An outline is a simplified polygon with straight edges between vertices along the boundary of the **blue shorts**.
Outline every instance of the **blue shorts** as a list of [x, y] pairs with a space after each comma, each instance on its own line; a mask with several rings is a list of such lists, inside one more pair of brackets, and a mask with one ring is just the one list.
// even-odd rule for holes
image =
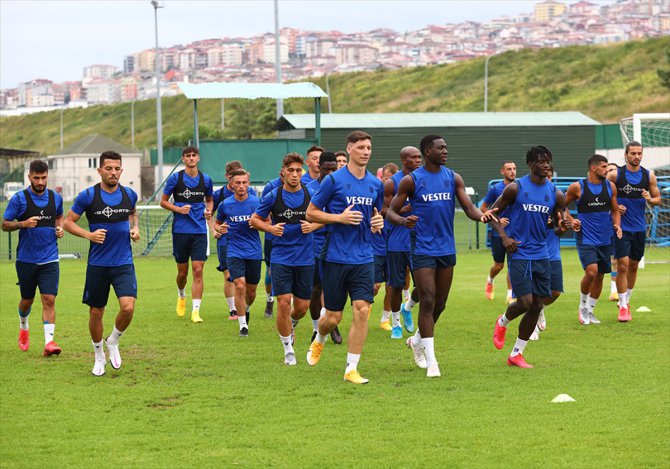
[[37, 287], [39, 287], [40, 295], [57, 295], [59, 282], [59, 262], [52, 262], [44, 264], [38, 264], [16, 261], [16, 268], [21, 297], [23, 299], [34, 299]]
[[563, 292], [563, 284], [562, 261], [560, 260], [550, 260], [550, 273], [551, 277], [550, 282], [550, 288], [552, 292]]
[[177, 263], [188, 263], [189, 258], [193, 261], [207, 261], [207, 234], [198, 234], [172, 233], [173, 243], [173, 255]]
[[228, 269], [227, 264], [227, 245], [218, 245], [217, 243], [217, 254], [219, 262], [219, 265], [217, 266], [217, 270], [221, 272], [223, 272]]
[[322, 276], [321, 259], [317, 258], [315, 258], [314, 268], [313, 279], [313, 286], [317, 286], [321, 287], [322, 283]]
[[314, 277], [314, 266], [291, 266], [283, 264], [272, 263], [273, 294], [276, 296], [287, 294], [293, 294], [293, 296], [300, 299], [308, 300], [311, 298], [313, 275]]
[[375, 270], [374, 275], [374, 283], [376, 284], [383, 283], [387, 281], [387, 257], [385, 256], [374, 255], [374, 266]]
[[504, 247], [502, 240], [499, 236], [491, 236], [491, 250], [493, 259], [495, 263], [504, 263], [507, 251]]
[[259, 283], [261, 275], [262, 260], [256, 260], [244, 259], [233, 257], [228, 257], [227, 260], [230, 282], [238, 278], [244, 277], [247, 284], [256, 285]]
[[137, 298], [137, 285], [135, 271], [133, 263], [121, 266], [111, 267], [88, 265], [86, 272], [86, 279], [82, 302], [90, 307], [99, 308], [105, 307], [107, 303], [111, 286], [113, 286], [117, 298], [124, 297], [132, 297]]
[[624, 257], [628, 257], [632, 260], [637, 261], [641, 260], [644, 255], [646, 236], [646, 232], [644, 231], [637, 232], [623, 231], [621, 240], [615, 237], [615, 257], [619, 259]]
[[587, 266], [593, 264], [597, 264], [598, 272], [603, 274], [611, 272], [611, 261], [610, 257], [611, 245], [597, 246], [578, 243], [577, 246], [579, 258], [583, 268], [586, 269]]
[[352, 301], [359, 300], [363, 300], [369, 303], [373, 303], [374, 276], [374, 263], [353, 265], [330, 262], [324, 260], [322, 263], [322, 283], [328, 287], [324, 289], [324, 306], [331, 311], [343, 311], [348, 295]]
[[387, 254], [387, 264], [388, 268], [387, 283], [388, 287], [400, 288], [404, 288], [406, 276], [407, 268], [411, 266], [410, 252], [397, 252], [389, 251]]
[[272, 238], [268, 239], [264, 237], [264, 247], [263, 245], [264, 253], [264, 260], [265, 262], [267, 267], [270, 267], [271, 261], [272, 242]]
[[412, 272], [422, 268], [439, 269], [444, 269], [456, 266], [456, 255], [433, 256], [414, 254], [411, 255]]
[[514, 259], [508, 259], [508, 270], [514, 293], [517, 298], [527, 295], [532, 294], [536, 296], [547, 298], [551, 297], [551, 280], [550, 261], [547, 259], [536, 260]]

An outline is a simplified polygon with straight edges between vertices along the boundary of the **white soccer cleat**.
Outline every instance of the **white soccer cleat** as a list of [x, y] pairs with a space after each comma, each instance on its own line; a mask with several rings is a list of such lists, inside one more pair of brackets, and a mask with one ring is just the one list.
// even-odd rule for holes
[[589, 312], [588, 315], [590, 324], [601, 324], [601, 321], [597, 318], [593, 312]]
[[589, 325], [590, 323], [588, 309], [579, 307], [579, 320], [580, 324], [585, 325]]
[[96, 358], [92, 372], [93, 376], [103, 376], [105, 373], [105, 368], [106, 360], [104, 356], [101, 358]]
[[108, 343], [108, 337], [105, 341], [106, 346], [109, 353], [109, 360], [111, 367], [117, 370], [120, 369], [122, 361], [120, 356], [118, 344], [114, 345]]
[[540, 330], [538, 326], [536, 326], [534, 330], [529, 339], [529, 340], [534, 341], [540, 340], [539, 339], [539, 332]]
[[412, 336], [407, 339], [406, 343], [407, 347], [411, 349], [413, 353], [414, 360], [417, 366], [422, 369], [427, 369], [427, 363], [425, 357], [424, 351], [422, 345], [415, 346], [413, 342], [413, 338]]
[[541, 311], [540, 311], [537, 323], [537, 327], [540, 331], [544, 331], [546, 328], [546, 320], [544, 312], [544, 307], [542, 307]]
[[290, 352], [285, 355], [284, 364], [288, 366], [293, 366], [297, 365], [297, 362], [295, 354], [296, 353]]
[[437, 362], [430, 365], [427, 369], [427, 371], [426, 376], [429, 378], [440, 377], [441, 375], [439, 367]]

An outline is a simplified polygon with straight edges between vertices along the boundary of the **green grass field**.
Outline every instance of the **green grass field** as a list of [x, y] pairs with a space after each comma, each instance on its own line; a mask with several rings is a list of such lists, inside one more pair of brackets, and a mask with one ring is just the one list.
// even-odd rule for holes
[[[56, 340], [64, 348], [61, 357], [42, 358], [43, 337], [39, 306], [32, 307], [30, 351], [21, 353], [17, 346], [17, 289], [13, 264], [0, 262], [0, 467], [89, 467], [95, 466], [160, 467], [268, 466], [281, 467], [585, 467], [629, 468], [670, 467], [670, 319], [667, 299], [670, 292], [670, 264], [650, 263], [641, 271], [632, 301], [633, 308], [646, 304], [653, 312], [634, 314], [632, 323], [616, 323], [616, 305], [603, 298], [595, 311], [603, 322], [600, 326], [579, 326], [577, 319], [578, 286], [581, 270], [574, 250], [564, 250], [565, 294], [547, 312], [548, 327], [539, 342], [531, 342], [524, 353], [534, 370], [511, 369], [505, 363], [518, 323], [512, 324], [504, 351], [496, 351], [491, 342], [493, 321], [504, 309], [503, 281], [497, 281], [498, 299], [489, 303], [482, 292], [490, 258], [486, 251], [459, 254], [454, 286], [446, 310], [436, 328], [436, 351], [443, 377], [430, 380], [415, 365], [403, 341], [393, 341], [378, 326], [382, 298], [374, 306], [369, 336], [359, 369], [371, 382], [364, 387], [342, 383], [347, 347], [327, 343], [320, 365], [312, 369], [304, 361], [312, 326], [307, 319], [297, 327], [298, 366], [289, 369], [282, 364], [283, 354], [273, 321], [262, 318], [264, 295], [261, 291], [253, 309], [248, 340], [237, 337], [237, 324], [227, 321], [221, 278], [212, 260], [206, 265], [205, 296], [201, 310], [205, 323], [197, 325], [175, 315], [174, 262], [169, 259], [143, 259], [137, 262], [139, 293], [135, 319], [120, 342], [124, 366], [99, 378], [92, 377], [93, 354], [87, 326], [87, 308], [80, 303], [86, 262], [74, 260], [62, 261]], [[670, 250], [657, 248], [648, 251], [647, 261], [669, 261]], [[560, 404], [549, 403], [559, 393], [569, 393], [577, 402]], [[105, 322], [108, 334], [117, 306], [112, 300]], [[347, 332], [351, 317], [346, 313], [341, 329]]]

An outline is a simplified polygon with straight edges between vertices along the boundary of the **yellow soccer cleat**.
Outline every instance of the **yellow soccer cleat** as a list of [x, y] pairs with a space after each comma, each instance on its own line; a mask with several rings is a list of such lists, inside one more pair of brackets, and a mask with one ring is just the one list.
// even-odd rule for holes
[[199, 314], [199, 311], [197, 310], [193, 310], [191, 314], [191, 322], [196, 323], [202, 323], [203, 321]]
[[609, 297], [609, 301], [618, 301], [618, 293], [616, 292], [612, 292]]
[[382, 321], [380, 324], [380, 328], [385, 331], [391, 331], [392, 329], [390, 322], [391, 321]]
[[344, 381], [346, 381], [355, 384], [366, 384], [370, 381], [369, 380], [365, 378], [363, 378], [357, 370], [350, 370], [350, 371], [344, 374]]
[[176, 312], [179, 317], [183, 317], [185, 315], [186, 305], [186, 298], [184, 297], [178, 297], [177, 305], [176, 308]]
[[321, 354], [323, 350], [324, 344], [318, 342], [314, 340], [311, 345], [308, 351], [307, 356], [307, 361], [310, 366], [314, 366], [318, 364]]

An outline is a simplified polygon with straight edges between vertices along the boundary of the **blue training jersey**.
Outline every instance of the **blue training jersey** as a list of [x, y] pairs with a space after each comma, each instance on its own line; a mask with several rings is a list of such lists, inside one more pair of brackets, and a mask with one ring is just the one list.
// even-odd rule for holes
[[[482, 202], [485, 202], [487, 205], [487, 209], [490, 209], [491, 207], [500, 196], [506, 187], [503, 181], [499, 181], [490, 187]], [[497, 217], [508, 218], [509, 213], [509, 209], [505, 209], [501, 214], [497, 215]], [[491, 229], [492, 235], [494, 237], [499, 237], [499, 234], [495, 230]], [[507, 232], [507, 227], [505, 227], [505, 231]]]
[[378, 256], [387, 256], [387, 251], [389, 228], [390, 223], [384, 220], [384, 225], [382, 231], [379, 233], [372, 233], [372, 243], [373, 255]]
[[258, 207], [260, 202], [259, 197], [250, 195], [243, 201], [239, 201], [233, 196], [227, 198], [218, 206], [217, 217], [218, 221], [229, 225], [228, 234], [228, 246], [227, 257], [231, 257], [252, 260], [261, 260], [263, 256], [259, 232], [249, 226], [249, 220]]
[[338, 223], [328, 224], [322, 259], [331, 262], [349, 264], [364, 264], [373, 262], [372, 242], [371, 238], [372, 234], [370, 222], [375, 207], [380, 213], [383, 202], [383, 192], [380, 181], [367, 171], [360, 180], [350, 173], [348, 167], [344, 167], [324, 178], [319, 188], [312, 199], [312, 203], [318, 208], [325, 211], [338, 214], [344, 212], [346, 208], [353, 204], [353, 210], [362, 212], [363, 219], [359, 225], [349, 225]]
[[[190, 212], [186, 215], [174, 213], [172, 233], [194, 234], [207, 234], [207, 226], [204, 214], [205, 205], [204, 198], [212, 196], [213, 192], [213, 183], [211, 178], [207, 175], [200, 172], [197, 176], [193, 177], [189, 176], [185, 171], [179, 171], [171, 175], [167, 180], [165, 184], [163, 193], [168, 196], [172, 195], [175, 198], [174, 205], [178, 206], [191, 205]], [[178, 191], [178, 183], [180, 174], [183, 174], [183, 183], [188, 190], [182, 191]], [[187, 200], [192, 198], [194, 201], [177, 201], [176, 198], [180, 196]], [[203, 195], [192, 195], [192, 192], [200, 192], [197, 188], [202, 188]], [[204, 181], [200, 181], [200, 174], [202, 174]]]
[[426, 170], [425, 165], [412, 172], [411, 176], [415, 186], [414, 191], [409, 200], [412, 207], [412, 213], [418, 217], [412, 236], [412, 254], [435, 256], [451, 255], [456, 253], [453, 228], [455, 207], [455, 180], [453, 171], [443, 166], [435, 173]]
[[[314, 258], [318, 258], [320, 255], [325, 241], [326, 231], [326, 226], [317, 230], [313, 232], [313, 254]], [[309, 183], [306, 187], [312, 198], [319, 188], [321, 183], [322, 182], [317, 179]]]
[[[411, 248], [410, 234], [411, 230], [404, 226], [389, 224], [388, 231], [387, 246], [387, 250], [391, 252], [409, 252]], [[394, 185], [394, 196], [398, 191], [398, 187], [402, 178], [407, 175], [400, 171], [393, 175], [390, 179]], [[412, 212], [404, 213], [403, 216], [408, 216], [412, 214]], [[409, 205], [409, 201], [406, 201], [404, 205], [405, 206]]]
[[510, 207], [510, 236], [520, 242], [515, 253], [510, 254], [510, 259], [539, 260], [549, 258], [547, 247], [547, 221], [553, 212], [556, 201], [556, 190], [554, 184], [547, 180], [541, 185], [534, 184], [528, 175], [515, 181], [518, 188], [516, 199]]
[[[273, 236], [271, 256], [272, 263], [282, 264], [292, 266], [308, 266], [314, 264], [313, 247], [313, 233], [303, 234], [300, 223], [286, 223], [282, 237]], [[302, 188], [295, 192], [289, 192], [280, 187], [274, 189], [262, 199], [256, 211], [259, 216], [266, 219], [272, 212], [277, 200], [278, 193], [281, 189], [284, 203], [288, 209], [298, 209], [304, 205], [306, 196], [305, 192]], [[271, 222], [276, 225], [276, 219]], [[304, 213], [302, 217], [304, 220]]]
[[308, 171], [303, 174], [301, 178], [301, 183], [305, 185], [309, 184], [310, 183], [316, 179], [312, 178]]
[[[40, 226], [48, 223], [39, 223], [36, 227], [19, 229], [19, 241], [17, 247], [17, 260], [28, 263], [41, 264], [58, 261], [58, 247], [55, 232], [55, 218], [63, 215], [63, 201], [61, 195], [53, 191], [46, 189], [42, 195], [35, 194], [29, 186], [29, 195], [36, 207], [40, 209], [40, 213], [35, 215], [42, 217], [53, 217], [53, 220], [49, 219], [51, 226]], [[3, 216], [5, 220], [11, 221], [22, 218], [28, 209], [28, 202], [23, 190], [13, 195], [8, 203]], [[53, 198], [53, 204], [54, 214], [43, 213], [48, 209], [50, 194]]]
[[[91, 232], [101, 229], [107, 230], [105, 240], [102, 244], [90, 243], [88, 265], [110, 267], [133, 264], [130, 234], [130, 224], [128, 220], [105, 222], [101, 220], [103, 216], [111, 220], [119, 210], [127, 214], [127, 210], [134, 210], [138, 197], [134, 190], [128, 187], [118, 185], [114, 193], [109, 193], [103, 190], [99, 190], [101, 201], [97, 202], [103, 209], [94, 206], [95, 187], [89, 187], [78, 194], [71, 209], [76, 214], [80, 216], [86, 213], [89, 224], [89, 228]], [[89, 217], [91, 210], [95, 208], [97, 221], [92, 221]], [[129, 207], [123, 207], [125, 203], [122, 190], [126, 192]]]
[[646, 201], [641, 194], [642, 190], [649, 190], [649, 171], [645, 168], [641, 167], [637, 172], [630, 172], [625, 165], [624, 167], [619, 168], [616, 183], [618, 204], [626, 206], [626, 211], [621, 217], [621, 229], [625, 231], [635, 232], [646, 231], [646, 219], [645, 215]]
[[[221, 202], [225, 199], [234, 195], [234, 192], [227, 187], [225, 184], [224, 186], [213, 192], [213, 204], [212, 213], [215, 214]], [[222, 234], [217, 240], [217, 245], [223, 247], [227, 246], [227, 234]], [[255, 189], [249, 187], [247, 191], [249, 195], [257, 195]]]
[[609, 180], [604, 180], [600, 183], [594, 184], [585, 179], [579, 181], [581, 189], [581, 194], [579, 198], [576, 202], [578, 217], [581, 223], [581, 227], [580, 231], [576, 233], [576, 240], [578, 245], [606, 246], [611, 244], [611, 231], [608, 227], [612, 226], [611, 209], [611, 204], [612, 190]]
[[[268, 182], [264, 187], [262, 193], [261, 200], [267, 195], [275, 189], [284, 185], [279, 177]], [[264, 242], [269, 242], [271, 243], [275, 236], [266, 232], [264, 235]]]

